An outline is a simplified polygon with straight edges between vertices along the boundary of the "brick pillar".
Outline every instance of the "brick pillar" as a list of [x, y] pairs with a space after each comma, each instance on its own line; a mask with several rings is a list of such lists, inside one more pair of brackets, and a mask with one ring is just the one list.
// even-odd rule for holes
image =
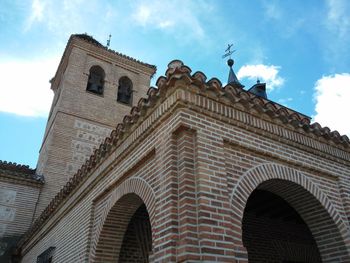
[[198, 207], [199, 213], [198, 217], [200, 246], [201, 250], [201, 261], [229, 262], [235, 262], [236, 255], [234, 254], [233, 237], [233, 227], [231, 217], [231, 209], [229, 199], [229, 195], [227, 191], [227, 180], [225, 168], [225, 163], [223, 141], [211, 128], [208, 122], [206, 129], [198, 131], [197, 136], [197, 177]]
[[176, 164], [177, 164], [176, 151], [176, 142], [174, 137], [170, 134], [169, 135], [159, 136], [156, 145], [156, 157], [155, 161], [157, 166], [157, 184], [158, 186], [155, 191], [157, 205], [155, 210], [155, 224], [152, 230], [154, 243], [153, 244], [153, 253], [149, 258], [150, 262], [176, 262], [178, 231], [177, 202], [178, 195], [177, 190], [178, 186]]
[[197, 214], [198, 216], [197, 205], [197, 189], [195, 171], [195, 132], [184, 128], [180, 129], [175, 133], [177, 150], [177, 167], [178, 189], [178, 218], [179, 226], [178, 230], [179, 234], [179, 238], [177, 248], [177, 262], [192, 262], [196, 260], [200, 260], [200, 254], [198, 235], [198, 221]]
[[247, 253], [240, 238], [238, 244], [234, 238], [234, 228], [232, 222], [232, 214], [227, 187], [223, 141], [215, 135], [207, 131], [193, 131], [181, 126], [173, 135], [159, 137], [156, 146], [156, 160], [159, 173], [157, 180], [159, 186], [156, 191], [157, 201], [155, 225], [153, 229], [154, 243], [153, 252], [149, 262], [241, 262], [247, 262]]

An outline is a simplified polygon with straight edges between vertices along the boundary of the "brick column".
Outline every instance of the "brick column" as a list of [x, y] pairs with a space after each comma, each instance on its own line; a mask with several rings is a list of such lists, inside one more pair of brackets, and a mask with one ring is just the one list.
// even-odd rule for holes
[[170, 133], [163, 136], [159, 136], [156, 147], [157, 176], [156, 180], [158, 186], [155, 192], [157, 203], [155, 215], [155, 224], [152, 230], [154, 243], [153, 244], [153, 255], [149, 258], [151, 262], [176, 262], [178, 231], [177, 203], [178, 195], [177, 189], [178, 187], [176, 164], [177, 166], [176, 142], [174, 137]]
[[223, 142], [221, 138], [207, 130], [203, 131], [195, 131], [180, 126], [174, 133], [158, 138], [156, 153], [156, 160], [159, 173], [157, 180], [159, 187], [156, 192], [157, 199], [156, 224], [153, 230], [154, 238], [153, 254], [150, 258], [150, 262], [247, 262], [247, 253], [240, 238], [238, 244], [234, 238], [234, 229], [232, 217], [232, 213], [227, 185]]
[[234, 262], [235, 258], [233, 242], [233, 228], [231, 216], [231, 209], [229, 199], [229, 195], [227, 191], [227, 181], [225, 167], [224, 150], [222, 138], [218, 136], [208, 123], [205, 130], [198, 131], [197, 136], [197, 145], [196, 149], [197, 153], [197, 177], [198, 207], [199, 213], [198, 217], [200, 245], [201, 251], [201, 261]]
[[177, 167], [178, 189], [178, 207], [179, 237], [177, 249], [177, 262], [192, 262], [200, 259], [200, 254], [198, 235], [198, 223], [197, 189], [195, 171], [195, 132], [191, 130], [183, 128], [180, 128], [175, 134], [177, 150]]

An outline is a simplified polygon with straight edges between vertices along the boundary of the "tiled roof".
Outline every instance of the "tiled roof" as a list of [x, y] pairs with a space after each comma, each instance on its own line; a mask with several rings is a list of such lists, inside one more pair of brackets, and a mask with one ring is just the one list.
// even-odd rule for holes
[[101, 43], [96, 40], [91, 36], [87, 34], [74, 34], [70, 37], [73, 38], [75, 37], [81, 39], [89, 43], [104, 49], [112, 53], [137, 63], [141, 64], [152, 69], [156, 70], [156, 66], [151, 64], [145, 63], [129, 56], [123, 54], [108, 48], [107, 47], [102, 45]]
[[3, 161], [0, 160], [0, 175], [5, 176], [9, 176], [16, 179], [23, 179], [32, 180], [36, 182], [43, 183], [43, 177], [36, 174], [36, 170], [35, 169], [31, 169], [28, 165], [23, 165], [15, 163]]

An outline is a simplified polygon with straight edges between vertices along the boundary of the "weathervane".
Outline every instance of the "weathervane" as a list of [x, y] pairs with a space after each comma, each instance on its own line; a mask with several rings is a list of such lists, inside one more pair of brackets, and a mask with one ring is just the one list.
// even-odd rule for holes
[[229, 56], [231, 60], [231, 55], [237, 50], [233, 50], [231, 51], [232, 46], [233, 48], [233, 44], [228, 44], [228, 46], [225, 51], [225, 54], [221, 57], [224, 58], [225, 58]]
[[109, 34], [109, 39], [107, 41], [107, 48], [109, 48], [111, 39], [111, 34]]

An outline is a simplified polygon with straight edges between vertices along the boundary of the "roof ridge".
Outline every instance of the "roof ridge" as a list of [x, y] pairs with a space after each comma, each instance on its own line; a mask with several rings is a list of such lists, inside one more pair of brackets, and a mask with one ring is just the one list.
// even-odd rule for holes
[[132, 57], [128, 56], [124, 54], [111, 49], [103, 45], [98, 41], [91, 36], [86, 33], [82, 34], [72, 34], [71, 37], [72, 38], [76, 37], [87, 42], [103, 49], [109, 52], [117, 55], [132, 61], [143, 65], [153, 69], [156, 70], [156, 66], [143, 62]]
[[17, 180], [19, 179], [23, 179], [35, 181], [37, 183], [43, 184], [44, 182], [44, 177], [41, 175], [36, 174], [36, 169], [32, 169], [27, 165], [18, 164], [14, 162], [9, 162], [0, 160], [0, 175], [5, 177], [9, 177]]
[[33, 169], [29, 167], [29, 165], [18, 164], [15, 162], [9, 162], [0, 160], [0, 169], [2, 169], [14, 171], [26, 173], [31, 174], [35, 174], [36, 169]]

